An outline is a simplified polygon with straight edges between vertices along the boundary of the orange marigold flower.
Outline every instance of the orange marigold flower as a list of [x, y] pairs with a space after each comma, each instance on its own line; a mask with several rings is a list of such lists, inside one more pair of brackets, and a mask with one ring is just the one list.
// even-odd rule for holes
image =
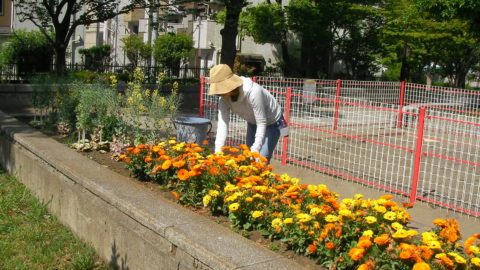
[[128, 147], [127, 149], [127, 153], [129, 153], [133, 151], [134, 149], [134, 147]]
[[230, 152], [235, 153], [239, 152], [240, 150], [237, 148], [232, 148], [234, 147], [230, 148]]
[[411, 203], [402, 203], [402, 206], [408, 209], [411, 208], [413, 208], [413, 204]]
[[125, 157], [124, 162], [129, 163], [131, 162], [131, 159], [130, 158], [126, 158]]
[[365, 263], [360, 265], [357, 269], [358, 270], [371, 270], [375, 268], [375, 264], [374, 262], [369, 260]]
[[202, 143], [204, 145], [208, 145], [209, 143], [209, 141], [207, 140], [203, 140]]
[[171, 191], [171, 193], [175, 198], [177, 201], [180, 197], [179, 194], [175, 191]]
[[173, 166], [176, 168], [180, 168], [184, 166], [185, 164], [185, 160], [181, 160], [173, 162]]
[[423, 262], [418, 262], [413, 266], [412, 270], [429, 270], [431, 269], [429, 265], [427, 263]]
[[437, 218], [439, 219], [435, 219], [433, 222], [433, 224], [434, 224], [441, 227], [445, 227], [447, 225], [447, 221], [443, 219]]
[[216, 167], [212, 167], [209, 169], [209, 173], [212, 175], [218, 175], [219, 171], [220, 170]]
[[144, 160], [145, 163], [149, 163], [152, 162], [152, 158], [149, 156], [147, 156]]
[[312, 244], [311, 243], [308, 247], [308, 253], [311, 254], [315, 253], [317, 249], [316, 245]]
[[331, 250], [331, 248], [332, 250], [335, 246], [333, 242], [327, 242], [325, 246], [326, 248]]
[[453, 243], [457, 241], [459, 239], [460, 235], [460, 230], [458, 226], [458, 222], [454, 219], [448, 219], [447, 221], [446, 219], [446, 224], [444, 228], [440, 231], [439, 235], [443, 238], [448, 240], [449, 242]]
[[400, 251], [399, 258], [401, 259], [405, 259], [403, 260], [409, 259], [411, 258], [413, 254], [411, 250], [410, 249], [406, 249], [401, 252]]
[[261, 155], [257, 152], [253, 152], [252, 155], [252, 157], [257, 158], [261, 157], [259, 156]]
[[349, 251], [348, 255], [353, 259], [351, 260], [357, 261], [364, 257], [365, 249], [361, 248], [353, 248]]
[[184, 169], [180, 169], [177, 174], [179, 180], [183, 181], [188, 179], [190, 177], [189, 172], [188, 170]]
[[374, 239], [374, 243], [381, 245], [382, 245], [386, 244], [390, 242], [390, 238], [388, 234], [383, 234], [379, 236]]
[[163, 163], [161, 168], [163, 169], [161, 170], [167, 170], [171, 167], [172, 163], [172, 162], [169, 158], [167, 161], [166, 159]]
[[140, 150], [142, 149], [136, 148], [133, 150], [133, 154], [137, 155], [138, 154], [142, 151]]
[[421, 246], [419, 247], [422, 252], [421, 254], [423, 258], [427, 260], [431, 259], [431, 257], [432, 257], [434, 253], [432, 249], [431, 249], [427, 246]]
[[119, 156], [119, 159], [122, 160], [126, 158], [128, 156], [124, 154], [123, 154]]
[[156, 153], [160, 151], [161, 148], [157, 146], [154, 146], [152, 149], [152, 151]]
[[248, 150], [250, 148], [245, 144], [241, 144], [239, 145], [240, 149], [244, 150]]
[[203, 148], [199, 147], [194, 147], [193, 151], [198, 153], [203, 151]]
[[360, 240], [357, 244], [358, 249], [359, 248], [363, 248], [365, 249], [371, 246], [372, 244], [372, 242], [368, 239], [364, 239]]
[[393, 195], [387, 194], [389, 195], [384, 195], [380, 197], [380, 199], [389, 200], [391, 200], [393, 197]]
[[435, 258], [440, 259], [442, 263], [450, 267], [453, 267], [454, 266], [454, 262], [449, 258], [448, 257], [446, 254], [442, 253], [435, 255]]
[[136, 146], [138, 147], [136, 148], [142, 149], [146, 149], [147, 148], [144, 144], [140, 144]]

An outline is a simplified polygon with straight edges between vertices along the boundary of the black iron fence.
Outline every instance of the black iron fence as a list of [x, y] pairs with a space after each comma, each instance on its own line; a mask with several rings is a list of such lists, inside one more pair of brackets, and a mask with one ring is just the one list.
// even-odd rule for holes
[[[104, 75], [116, 75], [119, 80], [125, 81], [129, 81], [133, 72], [136, 68], [140, 68], [145, 75], [146, 82], [150, 83], [154, 83], [161, 79], [163, 83], [167, 83], [175, 81], [179, 82], [181, 84], [199, 84], [199, 80], [201, 76], [208, 76], [210, 70], [206, 68], [200, 68], [182, 67], [177, 69], [149, 66], [139, 66], [135, 67], [131, 65], [105, 65], [94, 67], [81, 64], [72, 64], [66, 66], [66, 73], [76, 78], [82, 77], [88, 77], [93, 74]], [[13, 64], [0, 67], [0, 82], [7, 83], [24, 83], [31, 82], [36, 77], [44, 75], [53, 74], [56, 68], [52, 65], [49, 72], [19, 72], [18, 66]]]

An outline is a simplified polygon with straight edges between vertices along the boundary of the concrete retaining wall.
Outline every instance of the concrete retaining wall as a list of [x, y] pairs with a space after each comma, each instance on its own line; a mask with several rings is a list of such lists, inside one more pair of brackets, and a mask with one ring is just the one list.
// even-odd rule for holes
[[0, 111], [0, 165], [26, 185], [40, 200], [47, 202], [52, 213], [64, 224], [71, 228], [74, 233], [91, 244], [102, 258], [121, 269], [302, 269], [302, 266], [232, 232], [228, 229], [159, 196], [144, 187], [139, 183], [110, 171], [84, 156], [30, 128]]

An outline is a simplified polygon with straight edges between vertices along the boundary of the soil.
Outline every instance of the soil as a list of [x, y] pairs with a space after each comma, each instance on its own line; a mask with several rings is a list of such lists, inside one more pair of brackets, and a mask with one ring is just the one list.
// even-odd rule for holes
[[[207, 208], [198, 208], [182, 205], [184, 207], [208, 218], [225, 227], [226, 227], [250, 240], [255, 242], [285, 257], [293, 260], [302, 265], [308, 269], [327, 269], [315, 263], [316, 261], [308, 257], [297, 254], [293, 251], [288, 249], [288, 246], [284, 243], [278, 240], [271, 240], [264, 236], [258, 231], [250, 231], [240, 230], [232, 227], [231, 223], [226, 216], [221, 216], [213, 215]], [[169, 200], [176, 202], [175, 196], [169, 191], [157, 184], [139, 181], [132, 177], [126, 168], [124, 163], [119, 161], [113, 160], [109, 152], [103, 153], [96, 151], [86, 151], [88, 152], [77, 151], [81, 154], [109, 169], [121, 175], [129, 178], [145, 188]], [[61, 143], [65, 144], [69, 144], [69, 137], [61, 136], [50, 130], [37, 128], [39, 131]], [[27, 124], [33, 119], [29, 117], [17, 117], [17, 119]]]

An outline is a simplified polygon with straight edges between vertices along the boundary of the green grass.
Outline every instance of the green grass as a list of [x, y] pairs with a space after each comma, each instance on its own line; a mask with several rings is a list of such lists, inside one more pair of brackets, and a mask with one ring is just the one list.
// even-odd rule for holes
[[48, 203], [42, 203], [35, 199], [26, 188], [13, 177], [0, 170], [0, 269], [83, 269], [111, 269], [97, 257], [94, 250], [85, 243], [78, 239], [65, 227], [59, 224], [56, 218], [49, 213], [46, 207]]

